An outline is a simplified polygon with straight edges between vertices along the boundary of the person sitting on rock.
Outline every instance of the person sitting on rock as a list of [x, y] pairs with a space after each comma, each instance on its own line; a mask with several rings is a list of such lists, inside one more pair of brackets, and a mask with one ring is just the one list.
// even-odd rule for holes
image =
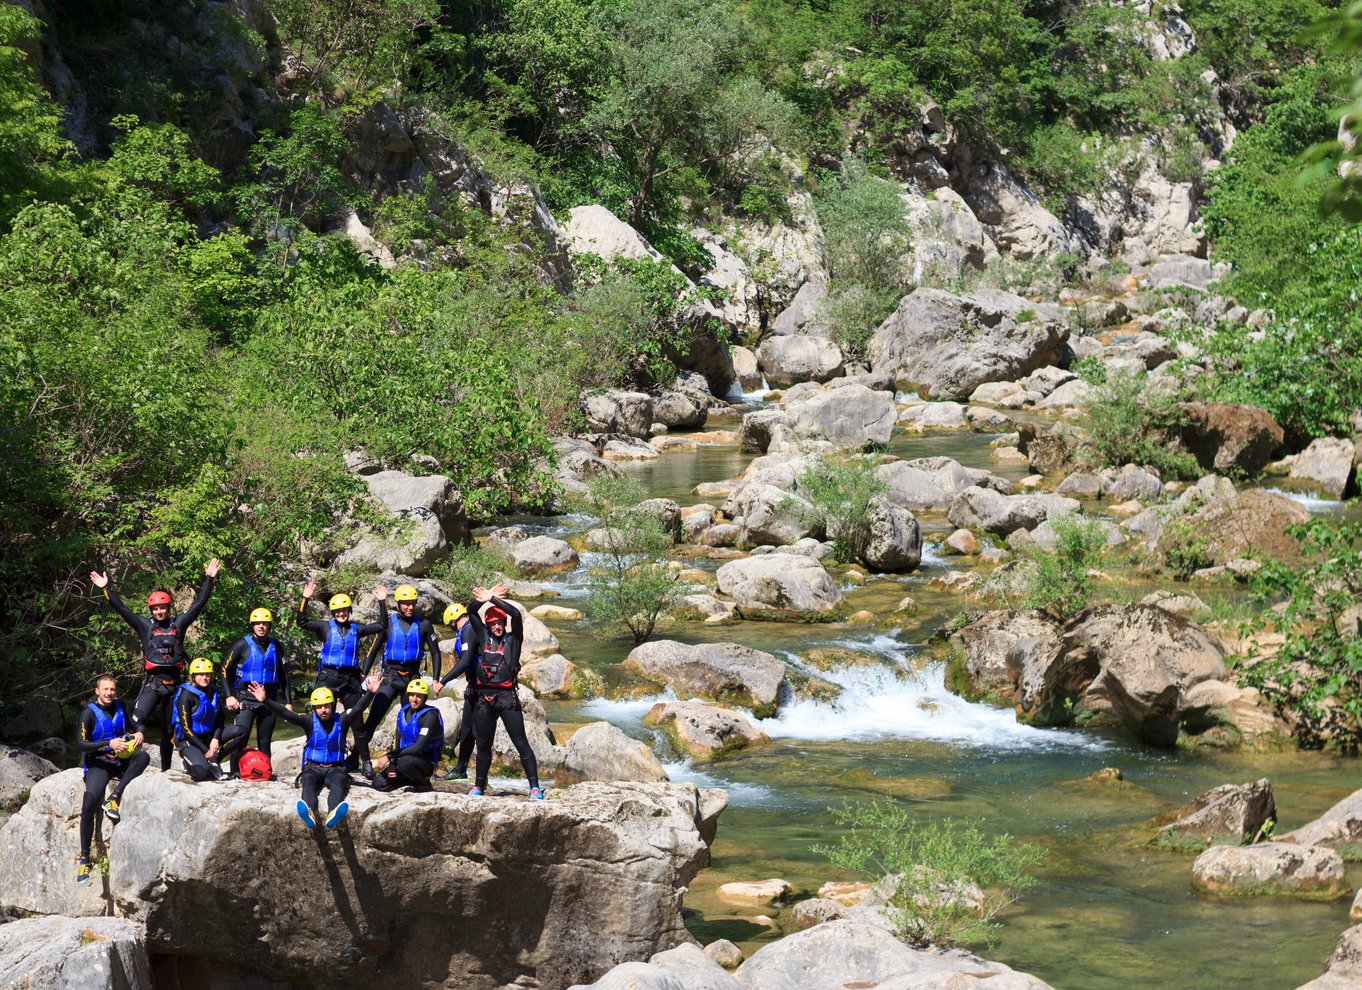
[[454, 654], [456, 659], [455, 666], [463, 668], [466, 679], [455, 766], [443, 779], [450, 780], [466, 779], [468, 762], [473, 753], [475, 742], [473, 715], [475, 697], [473, 667], [469, 656], [471, 649], [472, 633], [465, 639], [464, 633], [470, 622], [466, 607], [458, 603], [452, 603], [446, 607], [443, 617], [444, 625], [455, 628]]
[[224, 779], [220, 761], [244, 749], [248, 730], [236, 724], [226, 726], [224, 697], [214, 680], [214, 666], [207, 658], [196, 658], [189, 664], [189, 680], [181, 686], [174, 699], [174, 730], [176, 750], [180, 755], [186, 771], [195, 782]]
[[[111, 674], [103, 674], [97, 680], [92, 701], [82, 711], [75, 749], [83, 754], [85, 790], [80, 817], [80, 849], [76, 879], [78, 883], [87, 883], [91, 875], [90, 849], [96, 821], [101, 805], [106, 816], [115, 823], [121, 819], [120, 804], [124, 788], [147, 768], [151, 758], [142, 748], [144, 737], [140, 731], [130, 732], [132, 721], [123, 702], [117, 699], [117, 682]], [[111, 780], [119, 781], [106, 800], [105, 793]]]
[[[358, 643], [361, 638], [388, 630], [387, 586], [376, 586], [372, 596], [379, 605], [379, 620], [374, 623], [351, 622], [353, 603], [348, 595], [341, 593], [332, 596], [327, 605], [332, 615], [329, 621], [308, 620], [306, 612], [308, 602], [317, 589], [314, 581], [304, 585], [302, 600], [297, 613], [297, 624], [300, 628], [315, 633], [322, 643], [318, 672], [314, 686], [328, 688], [344, 710], [351, 709], [363, 692], [362, 684], [364, 677], [360, 664]], [[347, 763], [350, 769], [360, 766], [366, 778], [373, 778], [367, 737], [362, 720], [351, 719], [346, 723], [355, 741]]]
[[389, 626], [386, 639], [375, 638], [364, 670], [367, 676], [381, 651], [383, 655], [382, 686], [373, 699], [364, 728], [365, 737], [370, 739], [395, 700], [406, 694], [410, 681], [420, 675], [424, 657], [430, 657], [432, 681], [427, 684], [428, 692], [435, 696], [440, 693], [441, 657], [438, 640], [431, 620], [416, 613], [418, 593], [414, 585], [404, 584], [395, 589], [396, 614], [389, 613]]
[[[491, 763], [496, 724], [499, 718], [518, 754], [528, 782], [532, 799], [543, 800], [543, 792], [539, 785], [536, 758], [526, 736], [523, 714], [517, 692], [517, 681], [523, 637], [523, 618], [517, 608], [504, 601], [505, 585], [498, 585], [490, 590], [480, 587], [472, 589], [473, 599], [468, 609], [472, 634], [468, 660], [462, 657], [450, 673], [452, 677], [464, 672], [465, 662], [472, 662], [475, 696], [473, 717], [477, 752], [474, 786], [467, 792], [475, 797], [484, 794]], [[508, 627], [508, 619], [513, 612], [515, 616], [514, 627]], [[481, 617], [477, 611], [484, 605], [489, 605]]]
[[271, 711], [251, 698], [245, 689], [248, 683], [261, 683], [265, 688], [268, 696], [277, 701], [281, 700], [287, 710], [292, 711], [292, 686], [282, 647], [270, 634], [274, 616], [268, 608], [260, 607], [251, 611], [249, 633], [234, 644], [224, 667], [224, 681], [239, 705], [234, 723], [244, 731], [245, 744], [231, 758], [232, 773], [239, 775], [241, 755], [248, 744], [252, 726], [256, 728], [258, 749], [267, 757], [271, 757], [272, 737], [277, 719]]
[[107, 573], [91, 572], [89, 576], [94, 586], [101, 589], [109, 606], [138, 634], [143, 656], [145, 679], [131, 712], [132, 729], [144, 732], [154, 712], [159, 710], [161, 734], [160, 747], [162, 772], [170, 769], [172, 742], [172, 702], [181, 681], [185, 660], [183, 644], [185, 633], [208, 602], [221, 562], [212, 558], [204, 568], [205, 579], [190, 607], [183, 613], [171, 616], [172, 594], [165, 588], [154, 590], [147, 598], [151, 618], [135, 614], [119, 597], [111, 585]]
[[320, 789], [324, 784], [328, 790], [328, 815], [324, 822], [328, 828], [335, 828], [343, 821], [348, 811], [349, 775], [345, 765], [345, 732], [361, 719], [381, 681], [376, 672], [363, 681], [363, 692], [352, 707], [338, 714], [333, 691], [325, 686], [314, 689], [310, 697], [312, 712], [307, 716], [295, 714], [269, 698], [263, 684], [250, 684], [247, 689], [251, 696], [286, 721], [304, 730], [306, 737], [301, 775], [302, 796], [296, 803], [297, 814], [307, 828], [314, 829], [321, 816], [318, 804]]
[[376, 775], [371, 786], [376, 790], [388, 791], [407, 785], [420, 793], [432, 790], [431, 779], [444, 747], [444, 724], [440, 709], [427, 703], [433, 688], [423, 678], [413, 678], [406, 687], [407, 704], [398, 711], [392, 749], [375, 762]]

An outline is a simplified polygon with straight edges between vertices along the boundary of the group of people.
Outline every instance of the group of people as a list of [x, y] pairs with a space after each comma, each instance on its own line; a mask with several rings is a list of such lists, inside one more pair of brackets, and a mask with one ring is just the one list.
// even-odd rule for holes
[[[271, 635], [275, 615], [264, 606], [251, 611], [246, 634], [232, 646], [219, 676], [212, 661], [201, 657], [186, 662], [185, 633], [209, 601], [221, 563], [212, 559], [204, 568], [205, 578], [188, 610], [172, 616], [172, 593], [160, 588], [146, 598], [150, 616], [137, 614], [119, 598], [105, 573], [91, 572], [91, 581], [140, 639], [145, 678], [130, 710], [118, 697], [113, 675], [98, 677], [92, 700], [82, 712], [77, 750], [83, 754], [85, 789], [81, 813], [77, 883], [91, 878], [90, 848], [99, 811], [117, 823], [124, 788], [150, 765], [144, 746], [148, 726], [159, 717], [161, 770], [170, 770], [172, 749], [194, 782], [229, 779], [273, 780], [270, 758], [273, 733], [279, 718], [301, 729], [305, 737], [296, 811], [306, 828], [337, 827], [347, 815], [351, 772], [361, 772], [375, 790], [429, 791], [446, 743], [443, 716], [431, 703], [455, 677], [467, 679], [454, 767], [444, 780], [466, 779], [468, 762], [477, 751], [471, 796], [482, 796], [487, 786], [496, 726], [501, 722], [518, 754], [534, 800], [544, 798], [517, 693], [524, 620], [517, 607], [504, 600], [506, 586], [474, 587], [469, 604], [449, 604], [442, 622], [455, 630], [455, 664], [445, 673], [433, 621], [417, 612], [418, 591], [405, 583], [394, 590], [395, 612], [388, 611], [388, 589], [380, 584], [371, 592], [380, 614], [373, 624], [353, 620], [354, 601], [344, 592], [330, 596], [327, 619], [308, 618], [308, 606], [318, 587], [313, 581], [304, 585], [295, 623], [321, 641], [320, 657], [307, 715], [294, 712], [292, 683], [282, 644]], [[396, 717], [393, 741], [387, 753], [372, 761], [368, 743], [398, 698], [406, 698]], [[323, 787], [329, 796], [324, 820], [318, 804]], [[361, 659], [360, 641], [373, 637], [367, 656]], [[247, 748], [253, 728], [258, 748]]]

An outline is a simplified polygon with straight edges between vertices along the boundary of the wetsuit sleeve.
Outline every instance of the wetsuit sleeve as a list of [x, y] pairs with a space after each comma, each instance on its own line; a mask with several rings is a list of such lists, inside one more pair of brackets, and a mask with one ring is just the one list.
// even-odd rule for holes
[[78, 752], [86, 753], [104, 751], [112, 753], [108, 740], [96, 741], [92, 740], [95, 727], [95, 715], [88, 706], [83, 711], [79, 725], [79, 739], [75, 742], [74, 747]]
[[430, 659], [431, 675], [434, 680], [444, 682], [441, 676], [442, 660], [438, 637], [430, 620], [423, 618], [421, 622], [421, 631]]
[[419, 734], [412, 744], [395, 751], [393, 755], [397, 757], [406, 756], [427, 756], [429, 743], [434, 733], [439, 731], [435, 710], [428, 707], [418, 717], [418, 724], [425, 734]]
[[178, 717], [178, 727], [183, 727], [183, 741], [187, 742], [197, 748], [206, 752], [209, 742], [195, 733], [193, 729], [193, 717], [199, 705], [197, 697], [191, 691], [186, 690], [178, 692], [175, 703]]
[[175, 618], [175, 626], [181, 634], [194, 622], [202, 611], [211, 595], [215, 582], [213, 577], [205, 575], [204, 581], [199, 590], [194, 600], [186, 611]]
[[[386, 641], [386, 635], [375, 636], [371, 643], [368, 654], [362, 670], [363, 675], [367, 677], [376, 662], [383, 652]], [[364, 635], [365, 627], [361, 626], [359, 630], [359, 635]]]
[[222, 678], [224, 686], [224, 696], [238, 697], [232, 689], [235, 679], [234, 675], [236, 667], [244, 660], [247, 648], [244, 638], [234, 645], [222, 670]]
[[354, 721], [358, 720], [368, 706], [374, 695], [366, 689], [357, 701], [354, 707], [349, 709], [340, 716], [343, 725], [348, 728]]
[[276, 639], [275, 644], [279, 679], [285, 706], [293, 703], [293, 685], [289, 665], [284, 658], [283, 646]]
[[[460, 641], [460, 649], [453, 667], [445, 675], [448, 680], [452, 680], [468, 671], [471, 667], [474, 654], [471, 643], [473, 636], [470, 629], [469, 635], [464, 639]], [[464, 628], [468, 630], [469, 626]]]
[[324, 639], [328, 629], [328, 623], [324, 621], [312, 620], [308, 618], [306, 610], [309, 599], [302, 598], [294, 620], [299, 628], [313, 633]]
[[214, 730], [211, 738], [220, 744], [226, 721], [225, 695], [220, 693], [219, 698], [219, 703], [217, 708], [214, 726]]
[[134, 613], [120, 598], [110, 582], [102, 589], [104, 597], [110, 606], [126, 623], [143, 636], [149, 627], [149, 620], [145, 617]]
[[524, 631], [523, 613], [517, 607], [494, 596], [491, 603], [503, 610], [513, 622], [508, 622], [505, 638], [506, 642], [506, 652], [514, 670], [519, 671]]
[[311, 717], [288, 711], [283, 705], [267, 697], [263, 704], [275, 714], [289, 723], [305, 730], [310, 729], [311, 725]]
[[386, 599], [379, 602], [379, 617], [377, 622], [373, 623], [360, 624], [356, 623], [358, 633], [360, 637], [387, 631], [389, 626], [389, 616]]

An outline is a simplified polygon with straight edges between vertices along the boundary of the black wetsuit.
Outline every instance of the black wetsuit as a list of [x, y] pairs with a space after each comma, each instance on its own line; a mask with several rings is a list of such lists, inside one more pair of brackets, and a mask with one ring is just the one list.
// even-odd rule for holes
[[[475, 739], [473, 712], [476, 698], [474, 672], [471, 658], [472, 652], [471, 640], [473, 636], [467, 622], [462, 630], [456, 630], [456, 669], [462, 668], [466, 679], [456, 758], [455, 776], [466, 775], [468, 762], [474, 751]], [[467, 638], [463, 634], [464, 630], [469, 632]]]
[[504, 635], [494, 638], [478, 612], [481, 603], [471, 602], [468, 609], [470, 624], [464, 631], [465, 638], [471, 638], [468, 659], [461, 658], [450, 673], [451, 677], [466, 672], [465, 663], [472, 663], [475, 696], [473, 718], [477, 750], [475, 780], [476, 786], [485, 788], [491, 763], [496, 724], [499, 719], [518, 754], [530, 788], [538, 788], [537, 762], [525, 732], [523, 715], [518, 698], [516, 680], [518, 676], [523, 635], [523, 622], [519, 609], [493, 596], [491, 603], [508, 614]]
[[[186, 771], [195, 782], [221, 778], [220, 760], [225, 757], [231, 757], [245, 747], [247, 730], [236, 724], [226, 726], [225, 696], [213, 682], [205, 689], [199, 689], [189, 682], [180, 687], [175, 697], [175, 744]], [[219, 750], [213, 761], [208, 758], [207, 752], [213, 740], [218, 740]], [[212, 715], [200, 714], [206, 700], [194, 692], [200, 690], [212, 706]]]
[[[241, 706], [235, 717], [235, 724], [244, 730], [247, 746], [252, 726], [256, 726], [258, 747], [268, 758], [271, 754], [272, 736], [276, 723], [275, 714], [253, 698], [245, 688], [252, 680], [262, 684], [269, 698], [288, 706], [292, 699], [292, 685], [282, 646], [272, 637], [259, 638], [252, 634], [242, 638], [233, 647], [223, 670], [224, 681]], [[232, 771], [239, 773], [240, 749], [232, 756]]]
[[[308, 758], [305, 747], [303, 768], [300, 777], [302, 799], [319, 821], [318, 797], [323, 784], [328, 788], [329, 811], [333, 811], [347, 797], [349, 786], [349, 776], [344, 764], [343, 730], [352, 729], [360, 720], [373, 695], [363, 689], [355, 706], [327, 720], [316, 719], [323, 730], [329, 732], [338, 719], [341, 727], [339, 747], [334, 760], [319, 761]], [[267, 699], [264, 703], [275, 715], [304, 730], [310, 745], [315, 715], [301, 715], [290, 712], [277, 702]]]
[[[374, 777], [372, 787], [377, 790], [388, 791], [404, 786], [411, 786], [417, 790], [426, 791], [431, 789], [430, 780], [444, 745], [443, 719], [438, 709], [426, 703], [414, 716], [408, 716], [409, 706], [405, 706], [398, 712], [398, 726], [395, 731], [393, 749], [388, 752], [388, 766]], [[411, 740], [404, 746], [401, 728], [404, 716], [415, 719]]]
[[433, 679], [439, 682], [441, 673], [441, 658], [438, 639], [430, 620], [417, 614], [407, 621], [398, 611], [389, 615], [385, 636], [375, 637], [364, 671], [365, 676], [369, 673], [379, 654], [383, 655], [383, 682], [371, 705], [364, 729], [366, 737], [371, 739], [382, 718], [386, 715], [395, 700], [403, 700], [409, 682], [420, 674], [424, 656], [429, 656]]
[[[315, 683], [315, 687], [326, 687], [332, 690], [339, 704], [348, 710], [352, 709], [361, 694], [365, 694], [357, 640], [372, 634], [386, 631], [389, 625], [386, 600], [379, 603], [380, 615], [377, 623], [364, 623], [350, 622], [341, 627], [347, 634], [351, 626], [357, 633], [353, 657], [346, 657], [347, 663], [337, 666], [319, 662], [318, 674]], [[306, 615], [307, 599], [303, 598], [297, 613], [298, 628], [315, 633], [321, 641], [325, 652], [331, 625], [334, 620], [309, 620]], [[354, 739], [353, 757], [368, 763], [370, 758], [367, 734], [362, 720], [352, 719], [345, 722]]]
[[[107, 708], [92, 701], [83, 710], [79, 726], [79, 739], [75, 744], [76, 751], [84, 754], [85, 786], [80, 819], [80, 855], [88, 860], [96, 822], [110, 780], [117, 779], [118, 783], [109, 797], [119, 800], [126, 786], [149, 766], [150, 758], [144, 749], [125, 760], [115, 756], [109, 746], [109, 739], [132, 732], [131, 715], [121, 701], [116, 701]], [[122, 732], [116, 727], [120, 717], [123, 725]]]
[[178, 615], [169, 615], [164, 623], [156, 623], [153, 618], [135, 613], [121, 600], [110, 583], [102, 590], [112, 609], [138, 634], [144, 661], [145, 679], [132, 709], [133, 730], [145, 733], [152, 714], [159, 709], [161, 730], [160, 749], [162, 771], [169, 770], [172, 744], [172, 701], [181, 679], [185, 663], [184, 634], [206, 605], [214, 586], [214, 578], [206, 576], [190, 608]]

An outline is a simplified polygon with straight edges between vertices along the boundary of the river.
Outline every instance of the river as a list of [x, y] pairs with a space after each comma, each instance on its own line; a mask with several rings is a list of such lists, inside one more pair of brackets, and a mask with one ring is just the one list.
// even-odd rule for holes
[[[1118, 736], [1089, 731], [1034, 729], [1017, 724], [1011, 711], [965, 702], [945, 690], [942, 665], [924, 656], [920, 644], [963, 606], [961, 594], [928, 587], [947, 567], [938, 543], [952, 529], [942, 516], [927, 515], [922, 521], [924, 552], [920, 571], [844, 587], [851, 606], [885, 614], [906, 594], [923, 606], [903, 627], [747, 622], [715, 627], [686, 622], [658, 634], [687, 641], [735, 641], [766, 650], [797, 666], [808, 650], [825, 647], [856, 650], [880, 660], [823, 673], [844, 688], [839, 703], [800, 702], [759, 723], [773, 741], [710, 763], [668, 757], [667, 742], [640, 721], [652, 703], [671, 696], [660, 692], [612, 691], [616, 699], [548, 703], [549, 716], [558, 726], [604, 719], [660, 748], [672, 778], [727, 788], [731, 803], [721, 820], [712, 862], [685, 895], [689, 929], [703, 942], [728, 937], [749, 952], [780, 934], [755, 917], [781, 921], [781, 910], [730, 906], [714, 894], [725, 881], [782, 877], [808, 895], [829, 879], [857, 879], [835, 871], [811, 846], [835, 840], [838, 828], [830, 810], [846, 802], [888, 797], [910, 802], [923, 817], [982, 818], [988, 832], [1005, 832], [1046, 849], [1037, 886], [1001, 915], [1002, 932], [989, 956], [1042, 978], [1060, 990], [1118, 990], [1140, 985], [1180, 990], [1289, 990], [1317, 976], [1348, 920], [1348, 903], [1318, 904], [1271, 898], [1222, 899], [1197, 896], [1190, 888], [1191, 856], [1147, 848], [1136, 826], [1218, 784], [1271, 778], [1283, 831], [1305, 823], [1362, 785], [1356, 760], [1316, 752], [1240, 753], [1201, 749], [1155, 750]], [[732, 443], [665, 453], [659, 460], [626, 469], [653, 494], [692, 504], [695, 484], [737, 476], [749, 460]], [[988, 435], [959, 432], [896, 435], [890, 451], [905, 458], [943, 454], [1015, 479], [1026, 472], [990, 460]], [[573, 623], [550, 622], [566, 656], [603, 674], [614, 687], [629, 681], [618, 666], [631, 647], [624, 640], [601, 642]], [[585, 595], [585, 565], [562, 580], [546, 582], [566, 605]], [[528, 521], [557, 536], [590, 528], [585, 517]], [[1122, 769], [1125, 783], [1105, 786], [1084, 779], [1104, 766]], [[737, 419], [712, 420], [709, 429], [736, 429]], [[1328, 511], [1329, 504], [1305, 499], [1313, 511]]]

